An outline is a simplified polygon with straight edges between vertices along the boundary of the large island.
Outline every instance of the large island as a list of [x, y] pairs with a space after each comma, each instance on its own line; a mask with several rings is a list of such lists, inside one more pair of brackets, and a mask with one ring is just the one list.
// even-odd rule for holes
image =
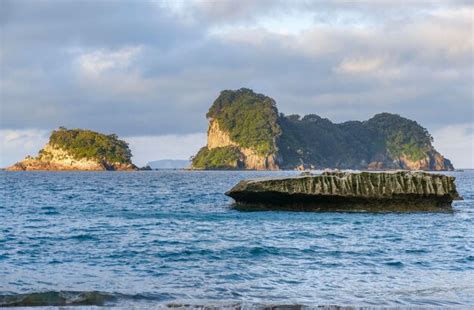
[[132, 154], [126, 142], [120, 139], [114, 134], [107, 135], [90, 130], [78, 129], [67, 129], [61, 126], [58, 130], [54, 130], [51, 135], [47, 144], [39, 152], [36, 157], [28, 156], [23, 160], [6, 169], [10, 171], [39, 170], [51, 171], [64, 170], [99, 171], [105, 170], [124, 171], [138, 170], [131, 160]]
[[279, 209], [301, 211], [360, 211], [383, 212], [445, 211], [451, 210], [451, 204], [453, 200], [462, 199], [457, 192], [453, 176], [420, 172], [403, 171], [385, 172], [345, 172], [333, 171], [315, 175], [307, 174], [295, 177], [283, 178], [265, 178], [242, 181], [225, 194], [236, 200], [236, 207], [242, 209]]
[[416, 122], [395, 114], [381, 113], [366, 121], [349, 121], [337, 124], [325, 118], [312, 114], [301, 117], [297, 115], [284, 115], [278, 112], [275, 101], [270, 97], [256, 93], [249, 89], [242, 88], [238, 90], [226, 90], [221, 92], [208, 111], [207, 116], [209, 123], [207, 143], [192, 159], [192, 168], [197, 169], [241, 169], [264, 170], [293, 169], [323, 169], [327, 168], [384, 170], [391, 169], [424, 170], [454, 170], [450, 161], [442, 156], [432, 145], [432, 138], [428, 131]]

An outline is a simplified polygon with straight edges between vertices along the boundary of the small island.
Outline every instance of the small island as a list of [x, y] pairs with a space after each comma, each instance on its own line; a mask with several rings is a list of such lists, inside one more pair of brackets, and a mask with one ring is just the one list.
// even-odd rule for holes
[[5, 170], [11, 171], [39, 170], [48, 171], [76, 170], [83, 171], [102, 171], [106, 170], [119, 171], [131, 171], [138, 170], [131, 160], [132, 154], [126, 142], [120, 139], [114, 134], [107, 135], [90, 130], [78, 129], [68, 129], [61, 126], [58, 130], [54, 130], [50, 136], [49, 141], [39, 152], [36, 157], [29, 156]]
[[363, 211], [374, 212], [385, 212], [450, 211], [452, 201], [462, 199], [456, 189], [453, 176], [416, 171], [372, 172], [351, 172], [327, 171], [320, 175], [304, 174], [296, 177], [280, 178], [264, 178], [242, 181], [225, 194], [236, 200], [236, 208], [246, 210], [279, 209], [295, 211], [324, 211], [357, 212]]

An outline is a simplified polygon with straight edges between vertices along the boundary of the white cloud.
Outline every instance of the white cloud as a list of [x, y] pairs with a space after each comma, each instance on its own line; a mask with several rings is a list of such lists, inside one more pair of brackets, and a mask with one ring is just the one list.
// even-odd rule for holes
[[114, 50], [107, 50], [101, 49], [90, 52], [79, 54], [76, 58], [76, 62], [78, 66], [79, 80], [82, 87], [88, 91], [95, 91], [97, 96], [103, 95], [122, 98], [129, 95], [131, 99], [136, 99], [136, 95], [146, 96], [153, 92], [155, 86], [153, 80], [144, 78], [137, 66], [134, 66], [134, 62], [141, 54], [143, 50], [143, 46], [132, 46]]
[[361, 73], [366, 73], [374, 71], [378, 69], [383, 65], [384, 61], [381, 57], [375, 57], [373, 58], [357, 58], [347, 59], [341, 62], [339, 66], [337, 67], [337, 71], [354, 74]]
[[49, 131], [45, 130], [26, 129], [24, 130], [0, 130], [0, 167], [7, 167], [23, 159], [28, 155], [36, 156], [39, 150], [47, 143], [49, 135]]
[[93, 76], [99, 75], [105, 71], [115, 69], [125, 69], [130, 65], [132, 61], [142, 50], [142, 46], [136, 46], [134, 47], [128, 47], [120, 49], [114, 51], [110, 51], [101, 49], [79, 55], [78, 60], [79, 67], [82, 73], [88, 76], [92, 75]]
[[133, 162], [139, 166], [143, 166], [150, 161], [164, 159], [189, 159], [190, 156], [195, 155], [200, 148], [206, 144], [207, 134], [205, 133], [193, 133], [195, 134], [177, 135], [143, 136], [127, 137], [122, 138], [128, 142], [133, 154]]
[[[71, 128], [89, 128], [103, 132], [115, 132], [122, 137], [142, 137], [152, 135], [163, 138], [165, 134], [187, 134], [206, 130], [205, 113], [221, 90], [248, 87], [275, 98], [280, 111], [289, 114], [315, 113], [338, 122], [354, 119], [364, 120], [379, 112], [397, 113], [414, 120], [429, 128], [472, 122], [473, 22], [473, 5], [447, 1], [443, 4], [407, 1], [401, 7], [398, 1], [331, 2], [311, 1], [240, 1], [238, 5], [232, 0], [185, 2], [167, 0], [148, 2], [144, 1], [131, 3], [118, 1], [112, 5], [102, 2], [42, 1], [40, 7], [23, 1], [11, 1], [8, 21], [4, 26], [5, 43], [0, 52], [2, 68], [1, 128], [53, 128], [61, 125]], [[163, 143], [156, 151], [154, 143], [142, 142], [134, 151], [139, 162], [167, 157], [183, 157], [194, 153], [187, 151], [176, 154], [166, 151]], [[450, 118], [442, 117], [448, 106]], [[448, 149], [447, 156], [457, 161]], [[143, 141], [153, 141], [153, 136]], [[178, 149], [171, 141], [171, 148]]]
[[463, 124], [446, 126], [434, 131], [432, 134], [434, 138], [434, 144], [437, 150], [447, 158], [451, 160], [456, 168], [474, 168], [474, 123], [469, 123], [467, 124]]

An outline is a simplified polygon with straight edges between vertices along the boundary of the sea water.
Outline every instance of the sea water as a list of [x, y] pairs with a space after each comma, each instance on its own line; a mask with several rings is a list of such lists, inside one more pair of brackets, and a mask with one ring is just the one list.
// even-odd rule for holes
[[130, 307], [174, 306], [186, 304], [198, 306], [257, 307], [269, 305], [411, 306], [474, 306], [474, 171], [453, 172], [458, 190], [465, 200], [454, 202], [454, 212], [438, 213], [346, 213], [264, 212], [243, 212], [232, 209], [232, 200], [223, 194], [242, 179], [266, 176], [295, 175], [297, 172], [183, 171], [103, 172], [0, 172], [0, 305], [52, 305], [73, 304]]

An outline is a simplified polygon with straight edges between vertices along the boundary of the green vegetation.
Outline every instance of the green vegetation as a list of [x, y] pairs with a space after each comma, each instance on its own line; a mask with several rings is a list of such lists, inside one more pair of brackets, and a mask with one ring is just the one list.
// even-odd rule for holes
[[415, 121], [410, 120], [397, 115], [386, 113], [382, 113], [376, 115], [371, 119], [366, 122], [367, 127], [373, 131], [379, 134], [385, 143], [386, 148], [393, 157], [405, 155], [412, 160], [419, 160], [426, 157], [428, 152], [432, 149], [432, 144], [433, 139], [426, 129], [421, 126]]
[[67, 129], [61, 126], [58, 130], [54, 130], [50, 137], [49, 144], [59, 147], [68, 152], [76, 158], [78, 159], [89, 158], [104, 160], [111, 163], [131, 163], [131, 159], [132, 155], [127, 143], [123, 140], [119, 140], [115, 134], [107, 135], [88, 130], [76, 129]]
[[256, 149], [254, 150], [263, 155], [276, 152], [275, 141], [276, 137], [281, 134], [281, 130], [278, 124], [278, 114], [274, 100], [261, 94], [257, 94], [249, 89], [242, 88], [236, 91], [226, 90], [221, 92], [220, 96], [214, 102], [207, 114], [208, 118], [217, 119], [220, 127], [229, 133], [231, 139], [243, 147]]
[[239, 164], [242, 155], [237, 147], [231, 146], [224, 147], [220, 147], [216, 148], [210, 150], [206, 147], [201, 148], [197, 154], [197, 155], [192, 158], [192, 164], [193, 168], [198, 169], [229, 169], [242, 168]]
[[310, 163], [318, 167], [329, 167], [346, 168], [363, 167], [373, 161], [385, 161], [389, 163], [395, 159], [403, 155], [414, 161], [424, 158], [432, 149], [431, 143], [432, 139], [428, 132], [417, 123], [395, 114], [382, 113], [365, 122], [351, 121], [339, 124], [335, 124], [316, 115], [307, 115], [301, 119], [293, 115], [280, 117], [279, 122], [283, 132], [278, 144], [282, 155], [286, 164], [293, 165], [304, 163]]
[[374, 146], [367, 131], [360, 122], [349, 122], [341, 124], [334, 124], [330, 120], [322, 118], [316, 115], [308, 115], [300, 119], [293, 115], [287, 116], [281, 115], [279, 122], [283, 132], [278, 143], [279, 149], [285, 165], [292, 166], [297, 166], [301, 164], [310, 164], [320, 168], [327, 167], [347, 168], [360, 166], [365, 158], [366, 162]]

